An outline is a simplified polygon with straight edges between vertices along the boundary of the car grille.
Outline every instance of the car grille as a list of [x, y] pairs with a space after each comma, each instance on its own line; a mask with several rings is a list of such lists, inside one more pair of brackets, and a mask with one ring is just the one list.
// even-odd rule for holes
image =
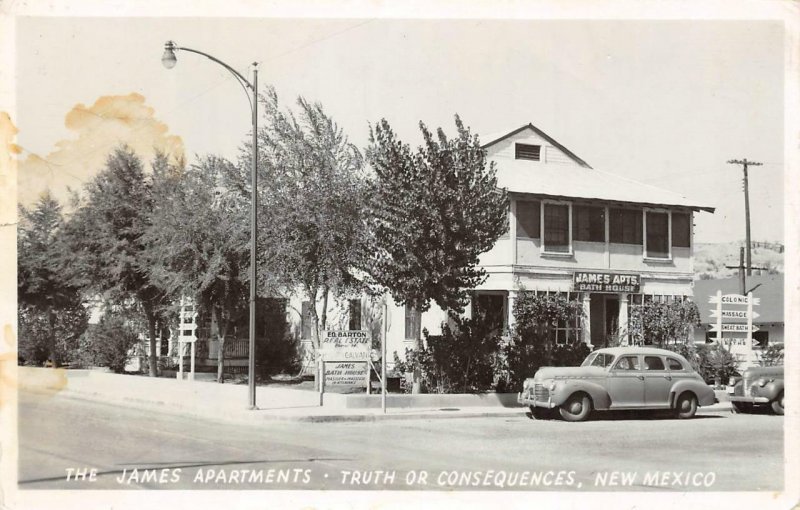
[[535, 384], [534, 389], [534, 394], [535, 400], [540, 401], [549, 399], [549, 389], [544, 387], [542, 384]]

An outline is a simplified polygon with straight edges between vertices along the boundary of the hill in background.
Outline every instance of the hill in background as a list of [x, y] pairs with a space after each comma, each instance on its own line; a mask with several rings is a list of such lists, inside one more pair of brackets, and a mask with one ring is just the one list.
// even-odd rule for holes
[[[695, 279], [711, 279], [731, 277], [738, 275], [737, 269], [729, 269], [725, 266], [739, 266], [739, 248], [744, 245], [744, 241], [739, 242], [719, 243], [696, 243], [694, 247], [694, 265]], [[751, 252], [752, 266], [765, 268], [760, 274], [775, 274], [784, 272], [784, 245], [780, 243], [760, 242], [753, 242]], [[753, 274], [759, 274], [758, 270], [753, 270]]]

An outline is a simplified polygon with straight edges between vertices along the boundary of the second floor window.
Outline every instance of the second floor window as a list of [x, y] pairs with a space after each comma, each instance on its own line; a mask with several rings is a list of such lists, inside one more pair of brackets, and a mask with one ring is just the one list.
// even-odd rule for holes
[[641, 210], [625, 209], [610, 209], [609, 235], [611, 243], [635, 244], [642, 245], [643, 239], [642, 214]]
[[573, 206], [573, 240], [580, 241], [605, 242], [605, 209], [602, 207], [578, 206]]
[[646, 232], [645, 256], [652, 258], [662, 258], [666, 259], [671, 256], [670, 247], [669, 224], [669, 212], [645, 211]]
[[518, 238], [540, 238], [540, 202], [536, 201], [525, 201], [521, 200], [516, 202], [516, 217], [517, 227], [516, 234]]
[[570, 253], [571, 249], [570, 228], [570, 216], [571, 212], [569, 204], [545, 203], [543, 205], [543, 250], [547, 253]]

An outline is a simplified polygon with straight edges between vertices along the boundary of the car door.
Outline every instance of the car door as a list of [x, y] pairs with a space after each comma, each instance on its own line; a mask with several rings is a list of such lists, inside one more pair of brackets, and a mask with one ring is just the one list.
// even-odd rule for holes
[[648, 407], [669, 407], [669, 396], [672, 385], [672, 375], [666, 368], [663, 357], [656, 355], [645, 355], [643, 358], [643, 369], [645, 392], [645, 402]]
[[644, 378], [640, 369], [640, 360], [638, 355], [623, 355], [612, 365], [607, 379], [608, 391], [611, 401], [611, 408], [618, 408], [639, 407], [643, 405], [645, 396], [644, 383]]

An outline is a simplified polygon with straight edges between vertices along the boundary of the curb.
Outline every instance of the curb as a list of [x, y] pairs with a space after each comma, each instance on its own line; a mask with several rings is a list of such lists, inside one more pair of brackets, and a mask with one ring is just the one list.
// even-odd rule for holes
[[[120, 400], [108, 401], [103, 394], [65, 390], [55, 391], [42, 388], [29, 388], [25, 390], [37, 394], [57, 395], [70, 399], [94, 402], [110, 406], [124, 406], [147, 410], [153, 410], [171, 415], [190, 416], [218, 422], [250, 425], [266, 422], [276, 422], [327, 423], [396, 421], [420, 419], [457, 419], [495, 417], [499, 418], [524, 417], [527, 410], [525, 407], [513, 408], [498, 407], [496, 411], [472, 411], [462, 408], [456, 410], [436, 409], [383, 414], [379, 413], [329, 414], [305, 414], [289, 415], [270, 413], [266, 410], [262, 412], [242, 410], [223, 410], [217, 409], [209, 412], [178, 406], [162, 401], [147, 400], [127, 397]], [[718, 414], [731, 413], [730, 403], [721, 403], [698, 409], [699, 414], [709, 413]]]

